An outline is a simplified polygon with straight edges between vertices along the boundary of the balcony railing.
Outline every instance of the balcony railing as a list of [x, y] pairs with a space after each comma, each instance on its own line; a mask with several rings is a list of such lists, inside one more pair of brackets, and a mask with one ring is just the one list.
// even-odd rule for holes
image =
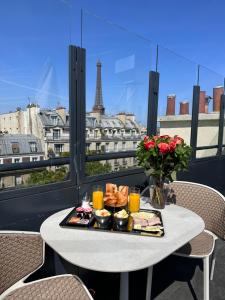
[[48, 135], [50, 136], [46, 136], [45, 139], [47, 141], [65, 141], [69, 142], [69, 135]]
[[123, 135], [125, 136], [118, 135], [112, 136], [106, 135], [102, 135], [97, 137], [92, 137], [88, 136], [87, 135], [86, 140], [91, 142], [91, 141], [95, 142], [94, 141], [118, 141], [122, 140], [120, 141], [127, 140], [135, 141], [139, 141], [144, 137], [141, 135]]

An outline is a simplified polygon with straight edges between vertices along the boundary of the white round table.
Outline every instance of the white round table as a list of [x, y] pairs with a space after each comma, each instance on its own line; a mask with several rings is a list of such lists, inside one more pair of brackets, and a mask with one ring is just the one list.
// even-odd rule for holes
[[[172, 204], [161, 210], [165, 231], [164, 237], [156, 237], [140, 236], [125, 234], [111, 233], [99, 231], [90, 231], [81, 229], [65, 228], [60, 227], [59, 224], [71, 210], [71, 208], [55, 213], [44, 221], [40, 230], [43, 240], [59, 254], [63, 258], [67, 261], [77, 266], [91, 270], [105, 272], [121, 272], [120, 299], [128, 299], [128, 272], [148, 268], [146, 299], [150, 300], [151, 290], [152, 266], [156, 264], [171, 254], [204, 230], [204, 221], [195, 213], [182, 207]], [[144, 208], [152, 209], [150, 205], [142, 202], [141, 207]]]

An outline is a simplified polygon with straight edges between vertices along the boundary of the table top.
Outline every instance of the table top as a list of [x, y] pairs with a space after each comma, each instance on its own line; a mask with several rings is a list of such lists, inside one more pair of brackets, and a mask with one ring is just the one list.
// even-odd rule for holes
[[[71, 210], [71, 208], [60, 211], [47, 218], [43, 223], [40, 230], [43, 240], [51, 247], [62, 257], [67, 261], [75, 265], [91, 270], [106, 272], [123, 272], [134, 271], [154, 265], [168, 256], [178, 249], [194, 237], [201, 233], [205, 229], [204, 221], [195, 213], [187, 209], [173, 204], [166, 206], [161, 212], [165, 230], [165, 236], [160, 238], [158, 237], [150, 237], [125, 234], [111, 233], [99, 231], [92, 231], [69, 228], [63, 228], [58, 225]], [[150, 205], [141, 200], [141, 208], [152, 209]]]

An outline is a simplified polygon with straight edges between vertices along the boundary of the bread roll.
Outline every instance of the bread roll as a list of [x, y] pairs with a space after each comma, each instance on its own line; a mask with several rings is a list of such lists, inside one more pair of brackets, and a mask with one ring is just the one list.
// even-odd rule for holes
[[115, 193], [117, 190], [117, 186], [115, 184], [107, 183], [106, 186], [106, 193]]

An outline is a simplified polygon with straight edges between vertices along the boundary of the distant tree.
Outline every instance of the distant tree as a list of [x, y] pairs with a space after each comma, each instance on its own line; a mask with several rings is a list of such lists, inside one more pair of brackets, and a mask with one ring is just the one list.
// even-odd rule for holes
[[68, 168], [64, 166], [59, 168], [54, 171], [52, 170], [36, 171], [32, 173], [31, 174], [27, 180], [25, 184], [29, 186], [34, 185], [41, 185], [55, 182], [64, 181], [67, 176], [68, 172]]
[[104, 173], [108, 173], [112, 171], [112, 168], [110, 164], [108, 163], [104, 163], [104, 164], [97, 161], [93, 162], [87, 162], [85, 165], [85, 174], [89, 176], [91, 176]]
[[70, 152], [61, 152], [60, 155], [60, 157], [70, 157]]

